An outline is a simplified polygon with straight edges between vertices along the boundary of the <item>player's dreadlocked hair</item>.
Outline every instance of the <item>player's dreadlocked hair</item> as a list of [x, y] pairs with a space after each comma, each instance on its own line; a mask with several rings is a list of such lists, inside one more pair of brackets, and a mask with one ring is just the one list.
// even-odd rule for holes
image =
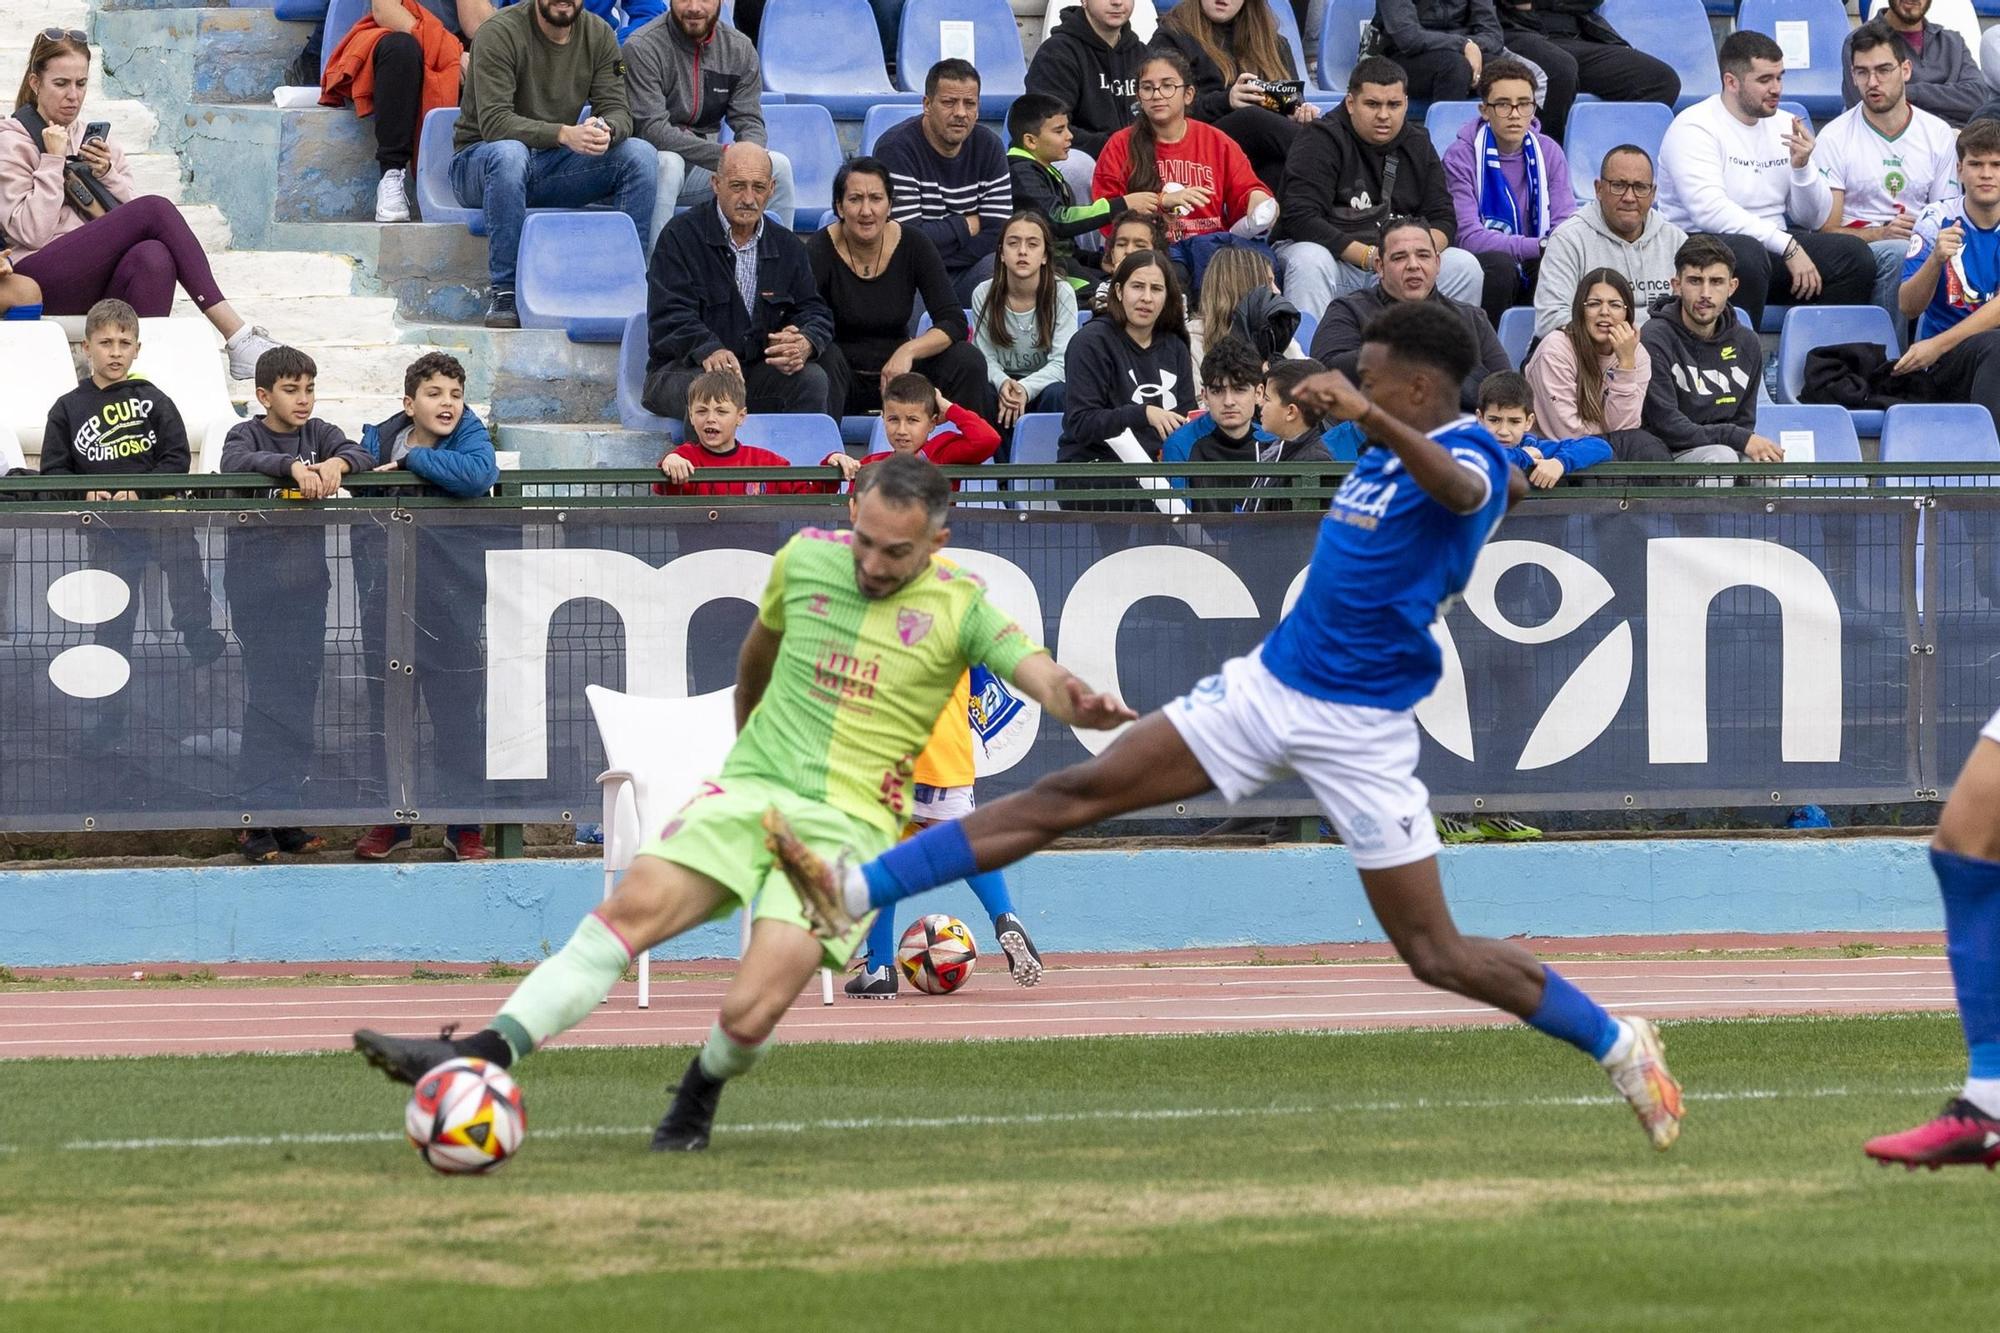
[[883, 501], [899, 505], [923, 505], [933, 529], [944, 522], [951, 498], [950, 486], [941, 469], [927, 460], [912, 454], [897, 454], [872, 464], [861, 470], [854, 484], [855, 499], [872, 492], [877, 493]]
[[1456, 388], [1470, 372], [1476, 362], [1476, 347], [1461, 318], [1450, 308], [1432, 301], [1397, 301], [1370, 320], [1363, 331], [1362, 342], [1380, 344], [1402, 361], [1433, 367], [1443, 373], [1456, 394]]

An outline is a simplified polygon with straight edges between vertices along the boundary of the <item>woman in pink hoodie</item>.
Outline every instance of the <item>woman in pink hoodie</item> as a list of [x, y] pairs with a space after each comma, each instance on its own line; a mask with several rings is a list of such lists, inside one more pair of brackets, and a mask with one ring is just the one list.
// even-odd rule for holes
[[1598, 268], [1581, 275], [1572, 303], [1570, 323], [1542, 340], [1524, 371], [1531, 387], [1538, 433], [1560, 439], [1637, 431], [1650, 376], [1650, 360], [1633, 321], [1633, 295], [1628, 281], [1614, 269]]
[[[39, 285], [46, 315], [81, 315], [107, 296], [128, 301], [142, 317], [168, 315], [178, 284], [224, 337], [233, 378], [252, 376], [258, 356], [277, 345], [264, 330], [252, 326], [233, 310], [218, 288], [203, 249], [173, 204], [161, 196], [134, 196], [134, 182], [121, 149], [107, 138], [86, 140], [82, 108], [92, 60], [84, 33], [52, 27], [36, 35], [11, 119], [0, 120], [0, 219], [15, 271]], [[115, 205], [105, 209], [99, 191]]]

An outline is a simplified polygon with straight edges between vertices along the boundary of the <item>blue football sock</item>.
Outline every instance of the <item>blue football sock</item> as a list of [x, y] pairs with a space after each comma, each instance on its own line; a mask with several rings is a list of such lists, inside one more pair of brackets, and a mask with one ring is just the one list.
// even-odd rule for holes
[[1551, 968], [1544, 966], [1545, 982], [1544, 994], [1536, 1012], [1526, 1019], [1529, 1024], [1545, 1034], [1567, 1042], [1599, 1060], [1612, 1048], [1619, 1034], [1618, 1023], [1601, 1006]]
[[967, 882], [990, 918], [996, 919], [1000, 916], [1014, 912], [1014, 905], [1004, 875], [998, 871], [976, 873], [967, 877]]
[[1948, 955], [1970, 1059], [1970, 1076], [1976, 1079], [2000, 1079], [2000, 864], [1932, 849], [1930, 855], [1944, 901]]
[[973, 876], [979, 871], [969, 843], [960, 825], [955, 821], [932, 825], [862, 866], [871, 906], [881, 908], [929, 889]]
[[879, 911], [867, 934], [865, 946], [870, 969], [893, 966], [896, 948], [895, 913], [892, 905]]

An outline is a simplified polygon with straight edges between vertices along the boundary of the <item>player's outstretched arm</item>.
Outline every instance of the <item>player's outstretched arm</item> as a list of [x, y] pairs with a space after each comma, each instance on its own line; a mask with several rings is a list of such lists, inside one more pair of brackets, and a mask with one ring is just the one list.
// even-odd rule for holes
[[1066, 725], [1095, 730], [1107, 730], [1137, 719], [1137, 713], [1111, 693], [1093, 691], [1085, 682], [1058, 664], [1045, 652], [1038, 652], [1020, 661], [1014, 669], [1012, 683], [1041, 707]]
[[1294, 389], [1294, 396], [1330, 418], [1355, 421], [1370, 438], [1390, 447], [1419, 486], [1433, 498], [1457, 514], [1474, 514], [1486, 501], [1490, 493], [1486, 477], [1457, 462], [1448, 449], [1379, 407], [1338, 370], [1308, 376]]
[[743, 729], [768, 686], [782, 639], [781, 633], [766, 626], [761, 619], [753, 619], [752, 626], [740, 650], [734, 704], [736, 723], [739, 733]]

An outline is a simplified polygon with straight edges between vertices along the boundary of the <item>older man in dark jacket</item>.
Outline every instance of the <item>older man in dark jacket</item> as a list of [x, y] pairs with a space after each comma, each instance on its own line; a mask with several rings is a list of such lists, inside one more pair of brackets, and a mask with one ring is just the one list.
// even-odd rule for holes
[[643, 403], [649, 411], [676, 419], [685, 416], [687, 387], [703, 371], [729, 368], [745, 378], [751, 412], [830, 413], [827, 377], [817, 358], [833, 337], [833, 319], [817, 290], [805, 246], [790, 230], [770, 224], [764, 211], [772, 189], [771, 157], [762, 146], [737, 142], [724, 151], [715, 180], [717, 205], [696, 207], [674, 219], [661, 234], [649, 264], [648, 322], [649, 356]]

